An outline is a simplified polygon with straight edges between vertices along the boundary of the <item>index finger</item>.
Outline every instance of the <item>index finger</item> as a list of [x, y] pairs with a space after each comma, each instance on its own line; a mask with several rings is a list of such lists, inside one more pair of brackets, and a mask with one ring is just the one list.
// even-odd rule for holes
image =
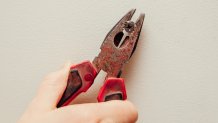
[[98, 103], [80, 104], [63, 107], [58, 109], [53, 112], [56, 117], [54, 117], [54, 120], [62, 122], [64, 121], [68, 121], [66, 123], [76, 122], [85, 123], [89, 122], [96, 123], [105, 123], [103, 122], [112, 123], [133, 123], [137, 121], [138, 115], [137, 111], [132, 103], [128, 101], [123, 101], [113, 100], [115, 101], [110, 101], [106, 102]]

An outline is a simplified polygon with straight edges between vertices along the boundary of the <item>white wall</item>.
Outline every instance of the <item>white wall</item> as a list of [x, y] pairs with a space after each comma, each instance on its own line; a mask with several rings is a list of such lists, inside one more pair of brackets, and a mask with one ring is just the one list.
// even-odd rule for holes
[[[74, 63], [78, 63], [86, 59], [92, 60], [94, 56], [98, 54], [100, 45], [107, 33], [113, 26], [126, 12], [132, 8], [137, 8], [136, 16], [141, 12], [146, 12], [146, 17], [139, 44], [136, 52], [125, 69], [123, 76], [125, 79], [128, 92], [128, 99], [132, 101], [137, 107], [139, 111], [139, 123], [218, 123], [218, 20], [218, 0], [133, 0], [129, 1], [119, 0], [104, 1], [100, 0], [87, 1], [59, 0], [22, 0], [18, 1], [6, 0], [1, 0], [0, 3], [0, 87], [0, 101], [1, 107], [0, 114], [0, 123], [14, 123], [24, 110], [28, 103], [34, 95], [41, 80], [49, 72], [55, 70], [66, 61], [69, 59]], [[95, 102], [97, 93], [104, 77], [100, 75], [93, 86], [88, 93], [81, 95], [76, 101], [76, 103], [89, 102]]]

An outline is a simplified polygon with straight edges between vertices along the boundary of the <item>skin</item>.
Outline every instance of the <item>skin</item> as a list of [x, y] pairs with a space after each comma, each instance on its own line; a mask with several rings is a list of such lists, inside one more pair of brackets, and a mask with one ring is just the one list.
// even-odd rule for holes
[[132, 103], [128, 101], [118, 101], [118, 100], [99, 103], [78, 104], [66, 106], [59, 108], [55, 108], [62, 95], [66, 87], [68, 74], [70, 69], [71, 63], [66, 63], [61, 69], [55, 72], [49, 74], [45, 77], [40, 86], [36, 95], [31, 102], [24, 113], [19, 120], [18, 123], [136, 123], [138, 116], [138, 114], [136, 109]]

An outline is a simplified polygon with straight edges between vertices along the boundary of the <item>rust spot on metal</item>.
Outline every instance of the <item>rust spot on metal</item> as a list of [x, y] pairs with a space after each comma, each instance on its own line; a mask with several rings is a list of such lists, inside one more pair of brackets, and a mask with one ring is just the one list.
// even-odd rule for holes
[[132, 10], [126, 14], [111, 30], [107, 35], [103, 42], [101, 46], [101, 51], [98, 55], [93, 61], [93, 64], [98, 72], [101, 70], [107, 72], [107, 77], [116, 77], [120, 76], [120, 71], [122, 71], [123, 65], [127, 63], [134, 51], [136, 47], [139, 35], [140, 34], [144, 19], [144, 15], [140, 15], [140, 16], [136, 22], [131, 21], [131, 19], [135, 11], [136, 10]]

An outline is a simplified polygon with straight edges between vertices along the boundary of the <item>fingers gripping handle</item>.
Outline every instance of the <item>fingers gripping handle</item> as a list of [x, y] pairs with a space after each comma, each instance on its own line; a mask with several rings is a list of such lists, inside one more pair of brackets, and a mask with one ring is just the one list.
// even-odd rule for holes
[[91, 63], [92, 62], [86, 61], [71, 67], [70, 72], [69, 74], [66, 88], [58, 104], [57, 103], [57, 107], [65, 106], [69, 104], [72, 100], [80, 94], [80, 93], [85, 92], [90, 88], [93, 83], [94, 80], [97, 74], [96, 70], [95, 69]]
[[127, 96], [126, 94], [126, 90], [124, 82], [124, 79], [122, 78], [110, 78], [106, 79], [106, 80], [104, 84], [101, 88], [97, 99], [98, 99], [98, 102], [103, 102], [113, 100], [126, 100]]

